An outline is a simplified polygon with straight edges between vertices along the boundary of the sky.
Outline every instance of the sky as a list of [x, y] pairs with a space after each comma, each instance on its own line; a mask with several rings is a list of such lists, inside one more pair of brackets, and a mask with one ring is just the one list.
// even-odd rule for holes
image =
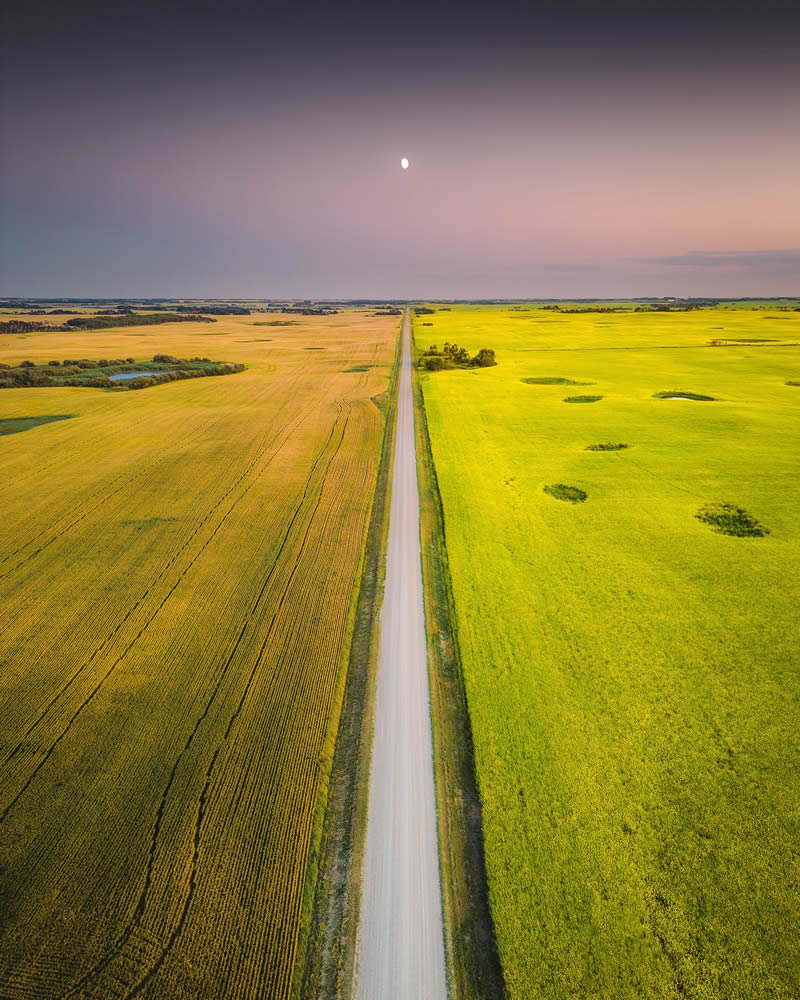
[[728, 3], [626, 4], [512, 3], [298, 3], [253, 7], [237, 3], [51, 3], [46, 0], [7, 13], [0, 99], [0, 296], [343, 298], [444, 298], [800, 295], [800, 5], [768, 0], [755, 9]]

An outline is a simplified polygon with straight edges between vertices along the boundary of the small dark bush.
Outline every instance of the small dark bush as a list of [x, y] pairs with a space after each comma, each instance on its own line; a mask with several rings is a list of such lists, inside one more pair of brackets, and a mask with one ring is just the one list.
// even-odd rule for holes
[[543, 488], [544, 492], [557, 499], [572, 503], [583, 503], [587, 498], [587, 494], [582, 489], [564, 484], [558, 483], [559, 484], [545, 485]]
[[700, 401], [715, 401], [715, 397], [682, 390], [673, 390], [654, 393], [653, 398], [664, 399], [669, 399], [677, 397]]
[[595, 383], [578, 381], [563, 377], [527, 377], [520, 379], [522, 383], [534, 385], [590, 385]]
[[585, 450], [602, 452], [611, 451], [617, 451], [627, 449], [629, 445], [622, 443], [599, 443], [587, 446], [586, 446]]
[[746, 510], [736, 505], [729, 503], [712, 503], [703, 507], [694, 517], [710, 525], [715, 532], [737, 537], [761, 537], [770, 533], [768, 529], [762, 525]]
[[496, 363], [495, 353], [493, 349], [484, 348], [479, 350], [477, 354], [470, 360], [470, 366], [475, 367], [487, 367], [496, 366], [497, 362]]
[[604, 398], [602, 395], [579, 395], [564, 398], [563, 402], [570, 403], [590, 403], [598, 401]]

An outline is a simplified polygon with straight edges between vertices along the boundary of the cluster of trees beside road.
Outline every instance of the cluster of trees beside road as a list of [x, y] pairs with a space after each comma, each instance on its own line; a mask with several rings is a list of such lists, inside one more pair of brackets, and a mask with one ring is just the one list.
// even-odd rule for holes
[[437, 371], [456, 368], [482, 368], [491, 367], [497, 365], [494, 349], [481, 348], [474, 356], [470, 357], [468, 351], [454, 343], [445, 343], [442, 352], [438, 350], [437, 345], [431, 345], [428, 350], [424, 352], [419, 362], [420, 367], [429, 371]]

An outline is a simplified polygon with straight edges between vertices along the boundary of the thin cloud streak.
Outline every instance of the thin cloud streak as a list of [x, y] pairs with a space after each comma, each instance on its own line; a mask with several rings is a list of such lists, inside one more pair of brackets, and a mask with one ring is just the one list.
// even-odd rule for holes
[[694, 269], [716, 269], [727, 270], [734, 269], [740, 271], [768, 268], [792, 273], [800, 282], [800, 249], [786, 249], [782, 250], [736, 251], [691, 251], [681, 255], [647, 258], [645, 262], [653, 265]]

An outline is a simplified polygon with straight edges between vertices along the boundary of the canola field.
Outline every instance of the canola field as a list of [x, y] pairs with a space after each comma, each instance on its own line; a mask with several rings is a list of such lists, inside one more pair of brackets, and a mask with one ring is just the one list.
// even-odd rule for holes
[[10, 389], [1, 393], [0, 646], [0, 995], [6, 1000], [86, 998], [288, 998], [313, 871], [308, 869], [320, 828], [384, 421], [379, 398], [387, 389], [399, 320], [352, 311], [332, 316], [275, 320], [264, 314], [142, 328], [0, 336], [0, 360], [8, 364], [72, 357], [202, 356], [248, 366], [231, 377], [174, 382], [139, 392], [113, 393], [94, 388]]
[[495, 349], [497, 368], [420, 375], [444, 518], [458, 633], [481, 798], [491, 907], [509, 997], [524, 1000], [598, 997], [610, 1000], [789, 1000], [800, 995], [800, 817], [798, 791], [800, 768], [800, 573], [800, 314], [763, 303], [668, 313], [564, 313], [541, 308], [457, 307], [415, 320], [416, 349], [455, 342], [469, 351]]

